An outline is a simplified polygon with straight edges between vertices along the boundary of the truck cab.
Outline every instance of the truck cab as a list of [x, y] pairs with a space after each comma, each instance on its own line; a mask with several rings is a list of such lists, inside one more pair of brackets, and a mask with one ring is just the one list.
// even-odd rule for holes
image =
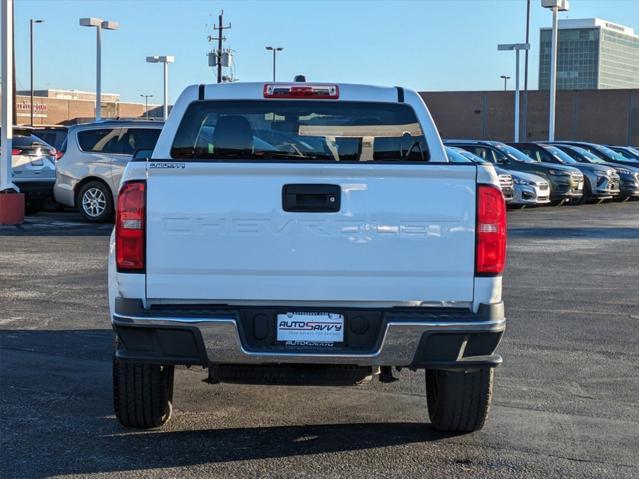
[[117, 337], [114, 353], [114, 399], [116, 415], [124, 426], [151, 427], [162, 425], [170, 416], [175, 365], [198, 365], [208, 369], [210, 382], [258, 380], [306, 368], [323, 371], [326, 378], [375, 377], [391, 382], [394, 368], [425, 372], [429, 415], [435, 428], [450, 431], [480, 430], [488, 414], [494, 370], [503, 360], [494, 352], [506, 327], [501, 290], [506, 248], [506, 209], [494, 168], [476, 163], [450, 163], [426, 105], [416, 92], [402, 88], [344, 84], [290, 83], [237, 83], [190, 86], [182, 93], [163, 129], [150, 159], [136, 158], [126, 166], [118, 198], [108, 266], [111, 319]]

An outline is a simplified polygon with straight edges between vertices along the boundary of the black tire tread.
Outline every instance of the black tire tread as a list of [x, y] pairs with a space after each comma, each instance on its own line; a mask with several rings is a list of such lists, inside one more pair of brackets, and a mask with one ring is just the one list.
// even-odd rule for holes
[[488, 416], [492, 397], [493, 375], [493, 368], [482, 368], [474, 371], [459, 371], [426, 370], [426, 383], [428, 410], [433, 427], [438, 430], [452, 432], [470, 432], [479, 430], [483, 427]]
[[163, 366], [151, 364], [144, 364], [125, 362], [113, 358], [113, 397], [115, 415], [124, 427], [148, 428], [159, 427], [168, 421], [171, 415], [174, 366]]

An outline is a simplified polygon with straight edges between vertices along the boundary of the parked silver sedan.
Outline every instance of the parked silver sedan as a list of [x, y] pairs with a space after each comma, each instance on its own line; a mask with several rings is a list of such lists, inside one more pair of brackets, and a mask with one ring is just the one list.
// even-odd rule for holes
[[514, 196], [510, 205], [522, 207], [527, 206], [538, 206], [545, 205], [550, 203], [550, 186], [548, 181], [540, 176], [529, 173], [514, 171], [509, 171], [513, 178], [514, 188]]

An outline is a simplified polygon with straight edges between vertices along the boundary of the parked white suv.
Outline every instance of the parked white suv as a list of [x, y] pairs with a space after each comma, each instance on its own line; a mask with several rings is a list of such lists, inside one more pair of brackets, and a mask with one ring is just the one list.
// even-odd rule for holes
[[57, 163], [57, 170], [54, 188], [54, 196], [57, 202], [70, 207], [77, 207], [84, 218], [92, 222], [104, 222], [113, 219], [115, 201], [124, 169], [137, 149], [152, 150], [159, 136], [163, 123], [155, 121], [121, 120], [112, 120], [78, 125], [70, 128], [67, 137], [60, 150], [62, 154]]
[[393, 381], [392, 367], [425, 370], [428, 409], [434, 428], [451, 431], [472, 431], [482, 428], [490, 405], [494, 369], [502, 360], [495, 352], [505, 327], [501, 289], [506, 247], [506, 208], [493, 166], [449, 163], [427, 107], [416, 92], [402, 88], [341, 84], [281, 83], [234, 83], [188, 87], [177, 100], [150, 159], [130, 161], [123, 176], [109, 256], [109, 297], [112, 322], [116, 335], [113, 369], [113, 394], [116, 417], [127, 427], [154, 427], [164, 424], [171, 415], [174, 365], [201, 365], [209, 370], [209, 382], [278, 382], [291, 375], [301, 382], [313, 373], [338, 383], [378, 375], [381, 381]]

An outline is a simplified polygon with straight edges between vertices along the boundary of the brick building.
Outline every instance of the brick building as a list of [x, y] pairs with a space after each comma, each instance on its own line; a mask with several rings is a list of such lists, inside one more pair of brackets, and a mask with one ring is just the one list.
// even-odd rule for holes
[[[95, 93], [72, 90], [34, 90], [34, 125], [72, 124], [81, 121], [85, 121], [95, 117]], [[104, 93], [102, 97], [102, 118], [136, 118], [145, 116], [145, 103], [120, 102], [120, 94]], [[30, 121], [30, 91], [18, 91], [16, 97], [16, 104], [17, 124], [26, 126]], [[158, 105], [149, 105], [149, 117], [162, 117], [162, 108]], [[0, 96], [0, 104], [2, 100]]]
[[[639, 145], [639, 89], [608, 89], [606, 90], [559, 90], [557, 94], [556, 115], [556, 140], [570, 139], [610, 144]], [[431, 112], [443, 138], [470, 138], [512, 141], [514, 134], [514, 91], [472, 91], [470, 92], [420, 92]], [[521, 132], [520, 139], [545, 140], [548, 136], [548, 122], [549, 96], [547, 91], [528, 91], [528, 105], [527, 132]]]
[[[556, 139], [571, 139], [606, 143], [639, 145], [639, 89], [608, 89], [604, 90], [559, 90], [557, 96]], [[513, 137], [514, 113], [514, 91], [470, 91], [466, 92], [422, 92], [443, 138], [480, 138], [512, 141]], [[94, 93], [59, 90], [47, 90], [34, 97], [35, 111], [34, 125], [74, 124], [79, 121], [91, 121], [95, 114]], [[521, 139], [544, 140], [548, 134], [548, 93], [543, 91], [530, 91], [528, 97], [528, 131], [521, 134]], [[131, 118], [144, 117], [144, 103], [121, 102], [118, 94], [104, 94], [102, 112], [104, 118]], [[28, 124], [30, 112], [30, 96], [21, 94], [17, 96], [18, 124]], [[162, 117], [162, 106], [149, 104], [149, 117], [158, 118]]]

